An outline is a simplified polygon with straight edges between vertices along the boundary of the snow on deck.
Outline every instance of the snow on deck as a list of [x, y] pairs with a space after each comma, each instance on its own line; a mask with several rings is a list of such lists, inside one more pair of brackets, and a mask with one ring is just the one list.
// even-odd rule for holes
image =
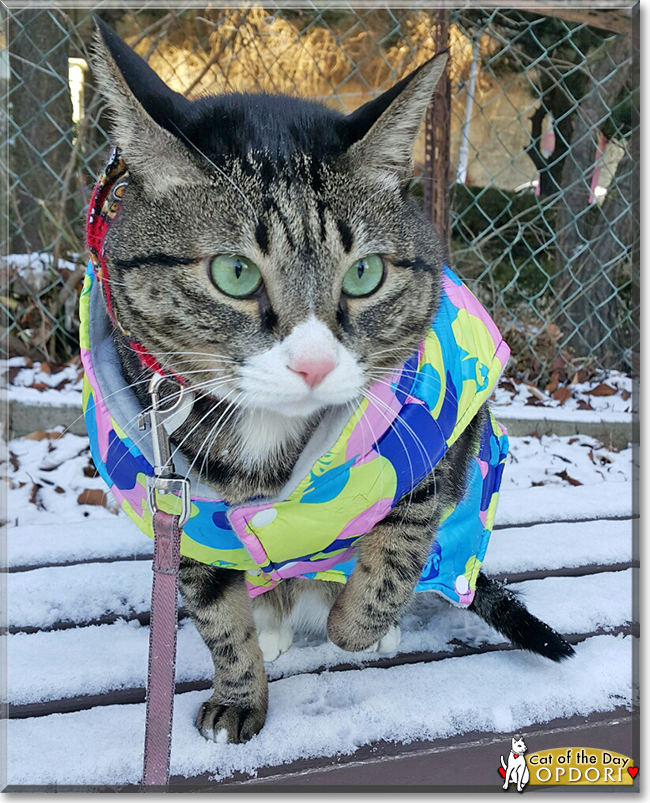
[[[30, 634], [18, 633], [10, 635], [8, 641], [9, 663], [8, 682], [12, 704], [21, 704], [75, 697], [83, 689], [83, 694], [103, 694], [113, 690], [145, 687], [147, 667], [148, 628], [136, 621], [121, 620], [112, 624]], [[631, 622], [631, 574], [629, 570], [581, 577], [553, 577], [512, 584], [534, 613], [565, 634], [590, 633], [602, 628], [613, 629]], [[503, 638], [473, 613], [451, 608], [437, 597], [428, 594], [426, 599], [420, 599], [402, 619], [403, 634], [399, 654], [422, 652], [453, 652], [456, 641], [471, 647], [502, 643]], [[343, 662], [360, 664], [378, 656], [371, 652], [345, 654], [330, 642], [314, 637], [300, 639], [298, 646], [267, 666], [269, 677], [276, 678], [331, 667]], [[187, 618], [179, 624], [177, 682], [212, 680], [213, 665], [208, 651], [191, 621]], [[575, 595], [580, 595], [581, 604], [576, 610], [566, 602]], [[34, 665], [34, 652], [39, 654], [39, 663]]]
[[[286, 763], [301, 758], [353, 753], [360, 746], [383, 740], [404, 742], [450, 736], [468, 731], [500, 731], [509, 734], [526, 725], [546, 722], [556, 718], [607, 710], [630, 702], [631, 637], [597, 636], [578, 646], [576, 659], [557, 666], [535, 656], [493, 653], [396, 667], [314, 675], [304, 674], [271, 683], [269, 713], [264, 730], [246, 745], [219, 745], [202, 739], [192, 724], [197, 709], [206, 697], [206, 692], [191, 692], [176, 696], [171, 765], [171, 774], [190, 776], [209, 771], [218, 779], [237, 771], [253, 773], [261, 766]], [[9, 730], [9, 782], [13, 784], [94, 784], [138, 783], [142, 769], [142, 745], [144, 729], [144, 704], [100, 707], [69, 714], [11, 722]]]
[[[361, 746], [383, 741], [405, 743], [479, 731], [512, 732], [525, 726], [579, 714], [585, 716], [631, 705], [632, 539], [632, 450], [610, 451], [588, 436], [567, 438], [513, 438], [495, 529], [485, 563], [487, 573], [509, 579], [535, 613], [576, 643], [577, 657], [560, 665], [505, 647], [502, 638], [472, 613], [456, 609], [432, 594], [419, 594], [401, 621], [403, 635], [397, 658], [341, 651], [319, 634], [297, 634], [293, 647], [266, 668], [271, 679], [269, 716], [264, 730], [247, 745], [218, 745], [204, 741], [192, 725], [197, 708], [208, 696], [213, 662], [189, 618], [183, 618], [179, 627], [177, 681], [195, 689], [176, 696], [171, 774], [190, 777], [208, 772], [218, 779], [300, 759], [352, 754]], [[100, 496], [104, 486], [89, 464], [86, 440], [72, 435], [10, 441], [3, 470], [9, 491], [8, 564], [8, 698], [14, 717], [8, 724], [8, 784], [123, 784], [139, 782], [142, 763], [144, 708], [142, 701], [147, 667], [151, 542]], [[87, 491], [96, 505], [79, 503]]]

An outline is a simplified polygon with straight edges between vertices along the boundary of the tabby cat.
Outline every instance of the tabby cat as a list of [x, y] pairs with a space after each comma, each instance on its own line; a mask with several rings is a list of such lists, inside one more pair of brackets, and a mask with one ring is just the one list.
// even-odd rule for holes
[[[445, 54], [430, 60], [381, 95], [347, 116], [317, 102], [279, 95], [235, 94], [189, 100], [172, 90], [112, 31], [98, 20], [94, 69], [114, 120], [114, 133], [129, 172], [120, 214], [108, 232], [105, 252], [115, 317], [166, 371], [188, 378], [197, 395], [189, 416], [174, 436], [174, 442], [196, 473], [232, 504], [279, 493], [322, 417], [336, 407], [351, 412], [370, 385], [390, 373], [413, 353], [429, 327], [440, 298], [444, 252], [409, 192], [413, 144], [423, 115], [446, 64]], [[325, 623], [329, 639], [344, 650], [395, 650], [399, 641], [398, 617], [408, 604], [434, 539], [441, 511], [463, 496], [470, 456], [487, 415], [484, 406], [432, 473], [360, 542], [355, 570], [346, 586], [303, 579], [288, 580], [251, 602], [241, 573], [182, 558], [180, 584], [184, 604], [212, 655], [215, 669], [214, 694], [198, 711], [197, 727], [207, 739], [244, 743], [262, 728], [268, 708], [264, 663], [290, 647], [296, 611]], [[559, 660], [573, 653], [569, 645], [529, 613], [509, 590], [480, 574], [471, 609], [519, 646]], [[124, 377], [147, 407], [146, 380], [150, 373], [116, 328], [115, 334]]]

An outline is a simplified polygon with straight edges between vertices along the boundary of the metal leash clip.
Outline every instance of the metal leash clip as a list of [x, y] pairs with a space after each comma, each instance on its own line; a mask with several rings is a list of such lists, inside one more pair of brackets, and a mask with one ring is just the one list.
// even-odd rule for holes
[[[185, 390], [182, 385], [161, 374], [155, 374], [150, 382], [148, 390], [152, 402], [150, 410], [140, 413], [138, 417], [138, 428], [143, 431], [149, 426], [152, 432], [154, 463], [154, 476], [147, 475], [148, 503], [152, 517], [158, 509], [156, 491], [162, 494], [175, 494], [181, 498], [181, 512], [178, 525], [181, 530], [189, 518], [191, 507], [191, 488], [189, 479], [177, 476], [171, 456], [169, 434], [164, 423], [176, 415], [183, 402]], [[164, 382], [172, 382], [179, 385], [180, 390], [175, 403], [168, 407], [163, 407], [159, 388]]]

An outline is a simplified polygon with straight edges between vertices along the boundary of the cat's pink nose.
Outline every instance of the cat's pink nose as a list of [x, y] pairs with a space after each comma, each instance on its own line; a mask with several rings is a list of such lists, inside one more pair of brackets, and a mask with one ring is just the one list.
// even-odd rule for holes
[[317, 358], [312, 358], [305, 356], [301, 356], [292, 361], [292, 364], [288, 366], [291, 371], [300, 375], [309, 387], [313, 389], [319, 385], [324, 379], [336, 366], [334, 359], [329, 357]]

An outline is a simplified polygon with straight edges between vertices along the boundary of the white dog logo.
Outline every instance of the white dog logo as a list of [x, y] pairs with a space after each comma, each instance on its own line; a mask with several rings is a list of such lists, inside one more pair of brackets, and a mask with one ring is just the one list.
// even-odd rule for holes
[[507, 791], [509, 783], [516, 783], [517, 792], [522, 792], [524, 787], [529, 781], [530, 775], [525, 756], [527, 748], [521, 736], [516, 736], [512, 738], [512, 746], [511, 751], [508, 757], [507, 766], [502, 755], [501, 758], [501, 764], [504, 771], [505, 771], [503, 789]]

